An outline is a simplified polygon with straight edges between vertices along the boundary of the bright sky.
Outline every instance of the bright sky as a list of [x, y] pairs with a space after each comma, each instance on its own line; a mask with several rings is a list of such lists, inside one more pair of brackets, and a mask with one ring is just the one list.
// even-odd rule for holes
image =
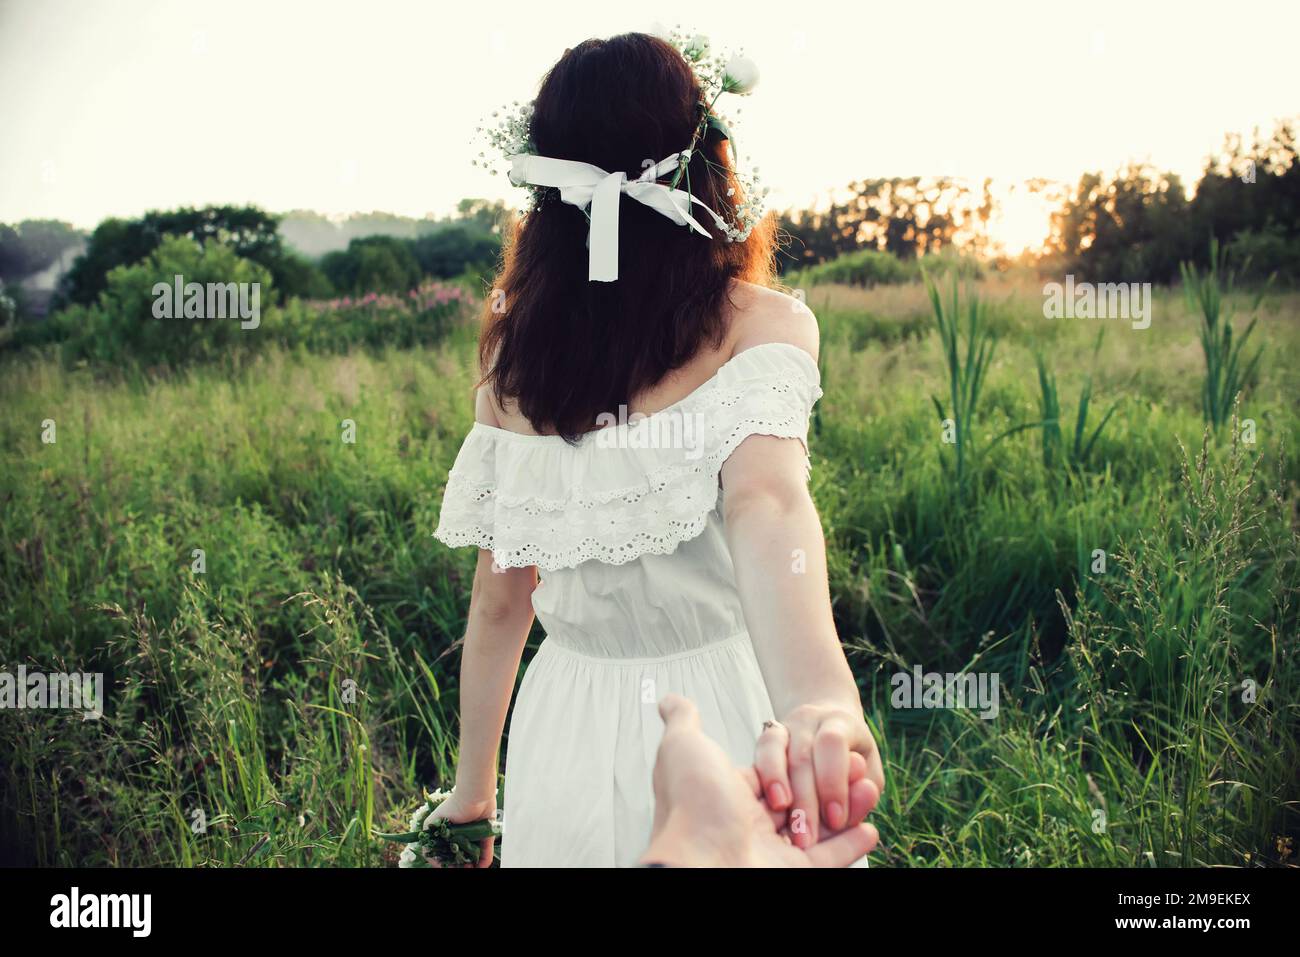
[[[1274, 119], [1300, 112], [1294, 69], [1300, 2], [1263, 0], [1233, 7], [1199, 2], [848, 2], [746, 3], [661, 0], [651, 4], [550, 0], [436, 3], [231, 0], [208, 4], [154, 0], [0, 0], [0, 222], [48, 216], [89, 228], [106, 216], [183, 205], [252, 202], [276, 212], [301, 207], [332, 214], [378, 210], [418, 216], [447, 213], [465, 195], [518, 200], [503, 178], [469, 166], [474, 127], [497, 106], [533, 95], [542, 74], [563, 50], [584, 38], [678, 24], [711, 37], [715, 49], [743, 50], [757, 61], [763, 78], [751, 98], [723, 97], [743, 153], [759, 166], [774, 207], [810, 205], [858, 177], [943, 174], [1011, 183], [1036, 176], [1073, 181], [1086, 169], [1112, 170], [1128, 160], [1149, 160], [1192, 181], [1227, 131], [1271, 130]], [[1010, 209], [1000, 235], [1012, 248], [1045, 232], [1041, 208]]]

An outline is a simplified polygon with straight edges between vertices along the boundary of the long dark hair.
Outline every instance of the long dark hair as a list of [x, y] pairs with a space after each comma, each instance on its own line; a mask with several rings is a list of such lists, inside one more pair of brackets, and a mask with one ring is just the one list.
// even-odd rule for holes
[[[746, 242], [728, 242], [705, 212], [692, 213], [715, 238], [707, 239], [624, 196], [620, 197], [618, 280], [611, 282], [588, 282], [587, 218], [579, 208], [561, 202], [556, 190], [546, 190], [508, 238], [502, 267], [484, 307], [479, 348], [484, 378], [502, 408], [512, 403], [537, 432], [560, 434], [571, 441], [594, 428], [600, 413], [612, 413], [708, 346], [718, 348], [726, 338], [726, 306], [733, 279], [768, 284], [774, 275], [772, 217], [756, 225]], [[603, 169], [639, 175], [647, 158], [656, 162], [687, 148], [704, 112], [699, 84], [690, 66], [672, 45], [652, 35], [631, 33], [604, 40], [588, 40], [567, 51], [547, 73], [534, 104], [530, 131], [538, 155], [591, 163]], [[697, 144], [688, 169], [691, 193], [731, 223], [744, 196], [734, 174], [727, 142], [711, 129]]]

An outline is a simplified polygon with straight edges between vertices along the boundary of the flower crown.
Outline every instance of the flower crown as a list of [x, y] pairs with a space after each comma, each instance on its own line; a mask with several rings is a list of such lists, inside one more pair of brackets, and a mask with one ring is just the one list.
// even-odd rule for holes
[[[734, 160], [738, 158], [730, 126], [714, 108], [723, 93], [748, 95], [758, 83], [758, 70], [753, 61], [739, 54], [729, 57], [710, 54], [710, 41], [703, 35], [688, 36], [674, 29], [665, 39], [678, 50], [695, 75], [701, 91], [700, 118], [685, 149], [657, 162], [648, 160], [640, 177], [630, 181], [622, 171], [608, 172], [589, 164], [538, 156], [531, 135], [533, 104], [515, 101], [510, 108], [491, 113], [496, 126], [477, 128], [491, 149], [511, 162], [510, 182], [531, 189], [529, 208], [535, 208], [550, 188], [558, 188], [562, 201], [582, 209], [591, 223], [589, 278], [598, 282], [617, 279], [617, 194], [622, 193], [676, 222], [712, 239], [711, 235], [691, 214], [696, 205], [706, 211], [728, 242], [744, 242], [761, 219], [766, 187], [760, 193], [757, 167], [748, 175], [734, 172], [743, 194], [743, 202], [727, 205], [735, 221], [730, 223], [691, 194], [689, 160], [711, 131], [729, 142]], [[710, 159], [707, 153], [699, 153], [710, 171], [726, 175], [726, 168]], [[497, 173], [483, 150], [472, 163]], [[727, 197], [734, 196], [735, 186], [727, 188]]]

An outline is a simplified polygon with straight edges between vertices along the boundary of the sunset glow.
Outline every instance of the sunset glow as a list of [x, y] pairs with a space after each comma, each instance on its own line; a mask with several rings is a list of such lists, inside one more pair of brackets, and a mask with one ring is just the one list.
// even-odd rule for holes
[[[368, 4], [364, 18], [342, 3], [268, 5], [238, 0], [209, 15], [197, 6], [138, 0], [109, 4], [0, 3], [0, 70], [7, 146], [0, 154], [0, 221], [49, 216], [89, 228], [104, 217], [183, 205], [251, 202], [276, 212], [303, 207], [331, 214], [378, 210], [416, 216], [447, 214], [463, 196], [520, 199], [504, 178], [470, 166], [474, 127], [499, 104], [530, 97], [544, 71], [566, 47], [585, 37], [681, 24], [708, 34], [719, 48], [744, 49], [760, 66], [763, 78], [753, 96], [721, 105], [734, 120], [743, 160], [761, 167], [772, 209], [803, 207], [859, 178], [881, 176], [957, 176], [976, 184], [991, 176], [1007, 203], [990, 231], [1009, 253], [1042, 241], [1048, 206], [1023, 188], [1030, 176], [1074, 183], [1085, 169], [1112, 170], [1133, 159], [1179, 172], [1189, 186], [1228, 131], [1249, 133], [1297, 110], [1289, 47], [1300, 26], [1300, 6], [1284, 2], [1259, 3], [1248, 16], [1219, 17], [1211, 31], [1177, 3], [1089, 5], [1086, 18], [1069, 8], [1026, 3], [926, 5], [923, 51], [895, 37], [917, 14], [908, 5], [803, 3], [781, 15], [750, 5], [665, 3], [646, 16], [580, 0], [559, 17], [534, 17], [523, 3], [451, 6], [386, 2]], [[1206, 81], [1210, 61], [1216, 77], [1250, 76], [1250, 83]]]

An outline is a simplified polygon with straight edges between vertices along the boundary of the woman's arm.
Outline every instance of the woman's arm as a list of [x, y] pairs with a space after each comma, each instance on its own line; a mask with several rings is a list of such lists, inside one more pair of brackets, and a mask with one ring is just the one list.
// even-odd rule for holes
[[770, 806], [790, 809], [792, 837], [804, 849], [821, 839], [822, 821], [833, 831], [857, 822], [849, 820], [849, 753], [858, 751], [866, 760], [876, 800], [883, 789], [883, 767], [863, 714], [859, 693], [838, 638], [831, 613], [824, 543], [820, 522], [805, 482], [803, 449], [797, 441], [756, 434], [744, 440], [723, 466], [724, 522], [746, 623], [780, 725], [764, 730], [757, 745], [755, 765]]
[[535, 567], [495, 569], [491, 551], [480, 550], [473, 584], [461, 660], [460, 681], [460, 752], [456, 778], [456, 793], [468, 801], [495, 800], [499, 744], [522, 653], [534, 618], [530, 598], [538, 580]]
[[[432, 812], [432, 816], [463, 824], [495, 815], [499, 745], [521, 657], [534, 618], [530, 597], [538, 581], [536, 567], [498, 568], [490, 551], [480, 549], [474, 577], [461, 656], [459, 757], [453, 794]], [[495, 426], [499, 422], [485, 389], [480, 389], [476, 398], [476, 420]], [[483, 841], [478, 866], [485, 867], [492, 862], [492, 838]]]
[[[468, 823], [494, 817], [496, 810], [497, 755], [505, 720], [521, 656], [533, 619], [530, 596], [538, 578], [534, 567], [495, 569], [491, 551], [480, 550], [476, 569], [462, 651], [460, 679], [460, 741], [456, 780], [452, 795], [431, 812], [431, 819], [444, 818], [455, 823]], [[478, 867], [488, 867], [493, 859], [493, 838], [486, 838], [481, 844]]]
[[724, 523], [746, 619], [777, 715], [810, 701], [830, 701], [850, 710], [860, 708], [859, 693], [836, 634], [830, 603], [824, 539], [820, 522], [806, 484], [803, 447], [796, 441], [757, 434], [743, 441], [722, 469]]
[[[755, 766], [770, 807], [790, 809], [794, 841], [805, 848], [818, 840], [822, 821], [835, 831], [853, 823], [848, 814], [849, 753], [858, 752], [867, 761], [867, 779], [875, 787], [873, 806], [884, 786], [882, 762], [864, 717], [857, 687], [835, 630], [830, 601], [824, 536], [806, 481], [805, 449], [798, 441], [756, 434], [744, 440], [722, 466], [724, 526], [748, 630], [780, 725], [766, 729], [758, 739]], [[753, 309], [746, 333], [738, 340], [738, 350], [768, 341], [787, 341], [817, 357], [817, 321], [807, 309], [785, 307], [789, 300], [767, 297], [766, 308]]]

